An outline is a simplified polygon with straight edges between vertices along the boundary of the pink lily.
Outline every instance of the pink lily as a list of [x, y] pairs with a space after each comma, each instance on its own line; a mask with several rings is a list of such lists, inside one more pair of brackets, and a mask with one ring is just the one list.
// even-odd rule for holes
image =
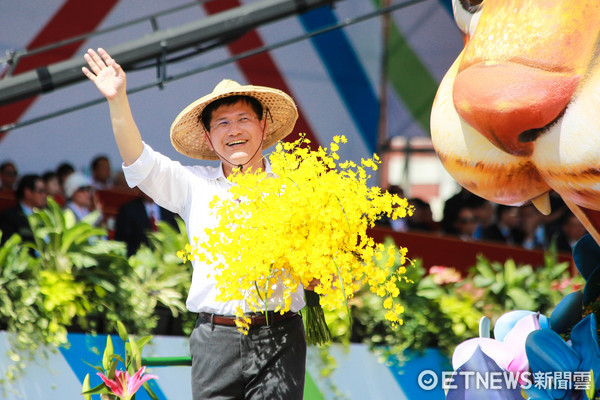
[[97, 374], [114, 394], [123, 400], [130, 400], [131, 398], [143, 384], [145, 382], [152, 379], [158, 379], [157, 376], [149, 374], [144, 375], [145, 369], [147, 367], [143, 367], [131, 377], [127, 371], [116, 371], [114, 380], [110, 379], [103, 374], [99, 372]]

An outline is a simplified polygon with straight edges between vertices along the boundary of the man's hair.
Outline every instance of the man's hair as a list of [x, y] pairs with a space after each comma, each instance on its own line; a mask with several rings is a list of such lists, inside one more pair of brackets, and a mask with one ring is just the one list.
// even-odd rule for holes
[[64, 179], [66, 175], [75, 171], [74, 166], [67, 162], [63, 162], [57, 167], [56, 172], [59, 178], [61, 185], [64, 184]]
[[92, 161], [90, 165], [92, 171], [95, 170], [100, 162], [106, 160], [104, 161], [110, 162], [107, 156], [105, 155], [97, 155]]
[[52, 179], [55, 177], [58, 178], [58, 175], [55, 173], [57, 172], [51, 171], [50, 170], [45, 172], [41, 176], [45, 183], [47, 183]]
[[36, 188], [35, 185], [37, 181], [43, 179], [39, 175], [35, 174], [27, 174], [22, 177], [19, 181], [15, 194], [16, 197], [19, 201], [25, 198], [25, 190], [28, 189], [34, 192]]
[[9, 161], [6, 161], [1, 164], [0, 165], [0, 172], [4, 172], [7, 167], [11, 166], [16, 169], [16, 168], [13, 162]]
[[263, 112], [263, 107], [259, 100], [255, 98], [250, 96], [240, 95], [234, 95], [215, 100], [207, 105], [200, 116], [200, 120], [207, 131], [211, 130], [210, 129], [210, 124], [212, 119], [212, 115], [215, 110], [221, 106], [228, 105], [232, 105], [241, 102], [247, 104], [252, 108], [259, 120], [261, 120]]

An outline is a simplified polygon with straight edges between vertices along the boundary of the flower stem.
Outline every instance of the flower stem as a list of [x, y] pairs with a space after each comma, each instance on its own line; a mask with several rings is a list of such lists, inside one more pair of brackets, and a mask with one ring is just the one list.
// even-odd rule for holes
[[319, 300], [319, 295], [313, 291], [309, 290], [304, 291], [306, 302], [306, 306], [303, 310], [303, 317], [305, 328], [307, 343], [310, 345], [322, 345], [330, 342], [332, 338], [325, 319], [324, 313]]

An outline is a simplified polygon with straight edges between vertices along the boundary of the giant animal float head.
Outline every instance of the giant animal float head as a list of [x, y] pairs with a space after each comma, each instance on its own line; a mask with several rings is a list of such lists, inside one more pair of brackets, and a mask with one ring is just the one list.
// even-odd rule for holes
[[594, 238], [600, 244], [600, 0], [454, 0], [455, 20], [464, 34], [464, 48], [441, 82], [432, 108], [431, 121], [432, 143], [444, 166], [457, 182], [470, 191], [493, 202], [509, 205], [519, 205], [532, 201], [543, 214], [550, 213], [549, 191], [557, 192]]

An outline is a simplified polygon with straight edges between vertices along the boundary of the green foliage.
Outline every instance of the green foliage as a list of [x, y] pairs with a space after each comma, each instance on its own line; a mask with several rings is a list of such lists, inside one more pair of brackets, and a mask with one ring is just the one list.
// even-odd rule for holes
[[[406, 276], [408, 280], [398, 282], [400, 304], [404, 305], [403, 325], [393, 330], [384, 318], [385, 310], [380, 298], [366, 290], [361, 290], [350, 303], [354, 323], [349, 337], [348, 323], [343, 314], [327, 311], [326, 318], [335, 341], [345, 343], [349, 341], [367, 343], [386, 360], [401, 363], [407, 354], [421, 353], [428, 348], [437, 348], [450, 357], [456, 345], [478, 335], [478, 324], [481, 317], [485, 315], [493, 321], [505, 312], [517, 309], [533, 310], [548, 313], [562, 297], [584, 283], [581, 277], [572, 278], [569, 273], [569, 263], [558, 263], [556, 252], [550, 251], [545, 254], [544, 265], [537, 268], [527, 265], [516, 265], [514, 261], [509, 259], [505, 263], [491, 262], [482, 256], [478, 256], [476, 265], [470, 269], [466, 276], [462, 276], [453, 268], [438, 266], [426, 270], [419, 259], [407, 268]], [[382, 258], [381, 263], [387, 262]]]
[[157, 306], [167, 308], [173, 317], [180, 318], [184, 333], [190, 334], [195, 322], [195, 314], [188, 312], [185, 307], [184, 300], [187, 296], [191, 282], [190, 262], [183, 264], [176, 251], [182, 250], [188, 242], [185, 226], [182, 220], [177, 220], [179, 232], [167, 223], [158, 222], [159, 230], [149, 234], [150, 246], [142, 246], [128, 261], [133, 271], [122, 283], [130, 290], [127, 292], [135, 291], [134, 297], [143, 296], [136, 301], [144, 301], [148, 309], [154, 310]]
[[544, 256], [545, 265], [534, 268], [530, 265], [516, 265], [514, 261], [509, 259], [504, 264], [497, 262], [490, 262], [479, 254], [476, 266], [470, 271], [469, 276], [475, 286], [483, 290], [483, 295], [489, 305], [496, 308], [496, 316], [508, 311], [518, 309], [536, 311], [546, 314], [568, 293], [573, 290], [573, 285], [581, 285], [585, 283], [581, 277], [571, 278], [568, 270], [570, 266], [568, 262], [559, 263], [556, 252], [549, 251]]
[[67, 346], [67, 331], [108, 332], [117, 330], [117, 321], [122, 322], [127, 329], [135, 334], [150, 334], [156, 327], [158, 318], [154, 308], [164, 307], [174, 315], [185, 316], [189, 332], [193, 326], [192, 318], [185, 310], [184, 301], [191, 281], [189, 264], [183, 264], [175, 253], [187, 243], [183, 221], [179, 220], [181, 234], [166, 224], [159, 224], [159, 231], [152, 234], [150, 247], [145, 247], [128, 259], [124, 243], [106, 239], [107, 231], [92, 225], [99, 215], [93, 214], [78, 222], [71, 211], [64, 211], [50, 199], [47, 209], [38, 211], [29, 217], [34, 236], [34, 242], [24, 243], [18, 235], [13, 235], [0, 249], [0, 329], [6, 329], [10, 334], [10, 357], [15, 364], [8, 367], [8, 375], [0, 379], [0, 385], [4, 379], [11, 380], [22, 372], [27, 360], [48, 348]]
[[482, 314], [474, 308], [478, 296], [466, 288], [459, 290], [455, 284], [436, 284], [421, 264], [420, 260], [416, 260], [412, 266], [408, 266], [406, 276], [409, 280], [399, 282], [400, 302], [405, 308], [402, 325], [395, 329], [390, 328], [384, 317], [385, 311], [380, 300], [368, 292], [361, 293], [353, 304], [352, 311], [355, 322], [353, 329], [353, 340], [367, 343], [384, 357], [399, 362], [403, 361], [408, 351], [420, 353], [429, 348], [438, 348], [448, 355], [455, 345], [472, 336], [476, 332], [479, 318]]

